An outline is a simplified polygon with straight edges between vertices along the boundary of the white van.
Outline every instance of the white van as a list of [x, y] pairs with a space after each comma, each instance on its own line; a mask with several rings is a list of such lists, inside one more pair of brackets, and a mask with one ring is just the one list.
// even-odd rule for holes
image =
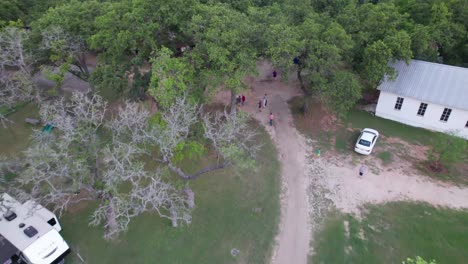
[[45, 208], [31, 201], [25, 202], [23, 205], [7, 194], [4, 194], [0, 200], [0, 264], [15, 263], [38, 264], [50, 264], [63, 263], [65, 256], [70, 253], [70, 249], [68, 245], [59, 233], [61, 227], [55, 215]]

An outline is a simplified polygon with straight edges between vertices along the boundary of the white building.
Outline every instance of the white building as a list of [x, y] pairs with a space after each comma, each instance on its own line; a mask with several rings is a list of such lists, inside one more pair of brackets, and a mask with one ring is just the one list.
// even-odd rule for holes
[[468, 68], [459, 67], [415, 60], [411, 60], [408, 66], [403, 60], [390, 65], [395, 68], [398, 74], [395, 80], [390, 80], [385, 78], [379, 86], [380, 94], [376, 110], [376, 115], [384, 118], [389, 119], [413, 126], [444, 132], [454, 132], [463, 137], [468, 139]]

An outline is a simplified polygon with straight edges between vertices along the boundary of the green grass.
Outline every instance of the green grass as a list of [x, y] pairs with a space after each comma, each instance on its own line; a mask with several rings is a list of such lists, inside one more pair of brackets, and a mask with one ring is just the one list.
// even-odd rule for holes
[[[323, 228], [315, 237], [316, 242], [315, 255], [310, 257], [309, 261], [313, 263], [357, 263], [361, 264], [372, 263], [399, 263], [409, 257], [421, 256], [425, 259], [434, 259], [439, 263], [464, 264], [468, 258], [468, 253], [467, 249], [468, 241], [468, 211], [458, 211], [432, 207], [426, 204], [402, 203], [369, 206], [361, 221], [350, 215], [343, 215], [335, 214], [330, 217]], [[346, 234], [344, 221], [349, 222], [349, 235]]]
[[364, 111], [358, 110], [351, 110], [347, 116], [343, 121], [349, 126], [360, 129], [367, 128], [371, 128], [375, 129], [381, 133], [379, 134], [389, 137], [397, 137], [412, 143], [419, 143], [425, 145], [430, 145], [432, 140], [435, 136], [435, 132], [420, 128], [410, 126], [397, 122], [390, 120], [384, 119], [370, 114]]
[[355, 142], [359, 135], [359, 131], [352, 131], [345, 129], [340, 129], [342, 130], [338, 130], [335, 134], [335, 150], [336, 150], [343, 153], [351, 151], [352, 153], [354, 146]]
[[[12, 156], [26, 148], [29, 142], [29, 138], [32, 132], [33, 126], [29, 124], [25, 123], [25, 118], [38, 118], [38, 109], [34, 105], [31, 104], [23, 106], [13, 113], [9, 114], [7, 117], [12, 123], [7, 123], [7, 127], [5, 128], [0, 125], [0, 155]], [[35, 128], [41, 128], [40, 126]]]
[[[425, 145], [430, 145], [436, 133], [425, 129], [410, 126], [390, 120], [385, 119], [372, 115], [367, 112], [353, 109], [341, 120], [345, 125], [343, 129], [352, 128], [356, 130], [360, 130], [364, 128], [372, 128], [378, 130], [382, 136], [397, 137], [412, 143], [417, 143]], [[320, 103], [318, 102], [311, 105], [309, 114], [305, 116], [302, 107], [304, 103], [303, 97], [296, 97], [289, 101], [289, 105], [294, 118], [295, 125], [299, 131], [313, 138], [324, 138], [319, 135], [325, 131], [320, 131], [320, 127], [317, 127], [317, 123], [321, 116]], [[346, 145], [342, 143], [338, 143], [337, 149], [342, 149]], [[345, 138], [341, 137], [343, 141]]]
[[[87, 222], [94, 206], [90, 206], [82, 211], [67, 214], [62, 218], [63, 232], [64, 237], [74, 249], [78, 250], [87, 263], [266, 263], [270, 257], [272, 244], [277, 230], [279, 214], [279, 165], [275, 148], [263, 130], [262, 136], [266, 141], [258, 160], [259, 169], [244, 175], [240, 175], [231, 170], [205, 175], [190, 184], [195, 193], [196, 204], [191, 225], [174, 228], [170, 226], [170, 221], [153, 214], [145, 214], [134, 219], [131, 223], [128, 231], [120, 236], [118, 240], [110, 243], [102, 239], [103, 232], [102, 228], [88, 227]], [[235, 258], [230, 255], [231, 248], [236, 248], [240, 250], [240, 254]], [[75, 257], [70, 259], [71, 263], [80, 263]], [[262, 208], [258, 213], [254, 208]]]
[[393, 159], [393, 157], [391, 153], [387, 151], [385, 151], [378, 153], [377, 156], [380, 160], [381, 159], [384, 165], [387, 165], [391, 163]]

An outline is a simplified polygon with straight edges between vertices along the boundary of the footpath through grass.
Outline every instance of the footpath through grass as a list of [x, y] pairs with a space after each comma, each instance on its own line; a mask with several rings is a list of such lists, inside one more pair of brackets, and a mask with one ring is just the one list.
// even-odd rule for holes
[[369, 206], [365, 212], [361, 221], [350, 215], [335, 215], [326, 220], [323, 229], [315, 236], [315, 249], [316, 255], [310, 257], [309, 262], [314, 263], [347, 263], [372, 264], [376, 263], [387, 264], [400, 263], [408, 257], [420, 256], [426, 259], [434, 259], [438, 263], [463, 264], [467, 263], [468, 257], [468, 211], [458, 211], [447, 209], [438, 209], [426, 204], [420, 204], [399, 202], [382, 205]]
[[[135, 218], [130, 225], [128, 232], [121, 235], [118, 240], [110, 243], [102, 239], [103, 232], [101, 228], [88, 227], [88, 222], [93, 206], [65, 215], [62, 220], [64, 238], [69, 242], [75, 251], [79, 252], [87, 263], [234, 263], [266, 263], [270, 257], [272, 246], [277, 230], [279, 215], [279, 175], [280, 169], [275, 148], [263, 129], [261, 137], [265, 144], [258, 158], [258, 171], [243, 175], [237, 175], [231, 170], [205, 175], [192, 182], [191, 186], [196, 195], [196, 204], [191, 225], [175, 228], [171, 227], [169, 220], [160, 218], [156, 215], [148, 214]], [[230, 251], [234, 248], [239, 249], [240, 253], [236, 258], [232, 257]], [[75, 257], [66, 260], [70, 263], [82, 263]]]

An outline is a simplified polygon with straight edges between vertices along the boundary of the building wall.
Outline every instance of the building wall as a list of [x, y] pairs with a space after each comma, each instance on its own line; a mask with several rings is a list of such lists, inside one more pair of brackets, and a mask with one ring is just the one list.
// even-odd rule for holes
[[[452, 111], [447, 122], [439, 121], [444, 110], [445, 106], [426, 102], [428, 105], [424, 116], [417, 115], [421, 101], [412, 98], [400, 96], [390, 93], [381, 91], [376, 110], [376, 115], [388, 119], [396, 121], [409, 125], [443, 132], [452, 131], [456, 131], [461, 136], [468, 139], [468, 128], [465, 126], [468, 120], [468, 111], [450, 107]], [[397, 110], [394, 108], [398, 97], [404, 98], [404, 101], [402, 105], [401, 110]]]

